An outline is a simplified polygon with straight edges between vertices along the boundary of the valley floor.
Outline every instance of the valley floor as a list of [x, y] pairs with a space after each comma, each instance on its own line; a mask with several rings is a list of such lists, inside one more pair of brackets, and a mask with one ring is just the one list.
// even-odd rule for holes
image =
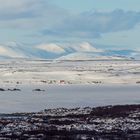
[[[140, 66], [140, 61], [132, 60], [121, 60], [77, 61], [49, 60], [23, 60], [25, 59], [18, 60], [14, 59], [12, 60], [8, 60], [0, 61], [0, 139], [30, 139], [65, 140], [87, 140], [85, 139], [94, 140], [125, 140], [132, 140], [130, 139], [139, 140], [140, 138]], [[20, 113], [12, 113], [14, 112], [22, 112]], [[47, 110], [39, 111], [45, 109]]]
[[139, 84], [140, 82], [140, 61], [132, 60], [108, 60], [84, 61], [80, 60], [74, 61], [52, 60], [23, 60], [25, 59], [18, 60], [12, 59], [14, 60], [10, 60], [0, 61], [0, 84], [4, 86], [9, 85], [13, 85], [17, 86], [22, 84], [23, 85], [33, 84], [37, 85], [56, 84]]

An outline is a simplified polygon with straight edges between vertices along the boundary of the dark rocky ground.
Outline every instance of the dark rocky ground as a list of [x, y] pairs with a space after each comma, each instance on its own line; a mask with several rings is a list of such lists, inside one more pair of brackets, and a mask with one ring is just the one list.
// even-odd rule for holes
[[46, 110], [40, 112], [34, 113], [25, 113], [3, 114], [0, 115], [0, 139], [19, 139], [24, 140], [28, 139], [37, 140], [90, 140], [140, 140], [140, 105], [122, 105], [118, 106], [111, 106], [92, 108], [89, 107], [85, 108], [78, 108], [70, 109], [62, 108]]

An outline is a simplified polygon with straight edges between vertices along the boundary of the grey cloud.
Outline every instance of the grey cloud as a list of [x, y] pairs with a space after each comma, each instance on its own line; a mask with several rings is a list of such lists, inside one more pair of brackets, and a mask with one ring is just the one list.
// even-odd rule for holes
[[67, 18], [58, 26], [57, 25], [51, 29], [43, 30], [42, 33], [44, 35], [51, 35], [58, 36], [56, 35], [66, 36], [71, 37], [69, 36], [82, 37], [93, 37], [91, 38], [99, 37], [104, 33], [121, 31], [128, 30], [134, 28], [140, 21], [140, 12], [130, 11], [125, 11], [118, 9], [111, 12], [86, 12], [76, 16], [72, 16]]
[[0, 0], [1, 5], [0, 6], [0, 27], [5, 28], [3, 27], [9, 28], [18, 27], [33, 28], [37, 28], [35, 27], [41, 28], [45, 26], [52, 26], [55, 21], [56, 23], [67, 14], [67, 12], [60, 8], [54, 5], [51, 5], [49, 0]]
[[140, 12], [130, 11], [126, 11], [118, 9], [110, 12], [93, 12], [91, 11], [79, 14], [80, 15], [72, 15], [67, 11], [66, 10], [50, 4], [50, 0], [0, 0], [1, 5], [0, 6], [0, 28], [28, 28], [31, 30], [39, 30], [41, 33], [41, 35], [46, 35], [52, 37], [63, 38], [61, 37], [74, 38], [99, 38], [104, 33], [114, 32], [128, 30], [134, 28], [140, 21]]

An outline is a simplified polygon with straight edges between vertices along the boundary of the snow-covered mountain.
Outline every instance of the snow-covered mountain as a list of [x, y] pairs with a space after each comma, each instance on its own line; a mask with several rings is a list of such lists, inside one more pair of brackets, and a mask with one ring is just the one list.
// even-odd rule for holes
[[75, 52], [77, 53], [72, 53], [58, 58], [58, 60], [110, 60], [108, 59], [112, 60], [110, 59], [114, 60], [127, 59], [128, 59], [128, 57], [122, 56], [107, 56], [94, 53], [86, 52]]
[[10, 42], [10, 43], [0, 45], [0, 59], [11, 58], [26, 58], [45, 59], [49, 59], [68, 60], [88, 60], [107, 59], [122, 59], [133, 58], [140, 59], [140, 51], [138, 50], [105, 50], [94, 47], [93, 45], [87, 42], [85, 42], [77, 44], [64, 44], [66, 45], [51, 43], [45, 44], [41, 44], [34, 46], [22, 44], [14, 42]]

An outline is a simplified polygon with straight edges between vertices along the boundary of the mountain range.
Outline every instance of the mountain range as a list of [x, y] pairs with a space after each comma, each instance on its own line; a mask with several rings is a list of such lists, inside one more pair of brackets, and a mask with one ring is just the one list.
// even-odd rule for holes
[[23, 58], [42, 59], [48, 59], [67, 60], [83, 60], [110, 59], [140, 59], [140, 51], [138, 50], [123, 49], [117, 50], [109, 49], [111, 50], [106, 49], [102, 49], [94, 47], [93, 45], [87, 42], [80, 43], [74, 44], [64, 44], [66, 45], [52, 43], [36, 45], [35, 46], [31, 46], [19, 43], [13, 42], [8, 43], [3, 45], [0, 45], [0, 59], [13, 58]]

